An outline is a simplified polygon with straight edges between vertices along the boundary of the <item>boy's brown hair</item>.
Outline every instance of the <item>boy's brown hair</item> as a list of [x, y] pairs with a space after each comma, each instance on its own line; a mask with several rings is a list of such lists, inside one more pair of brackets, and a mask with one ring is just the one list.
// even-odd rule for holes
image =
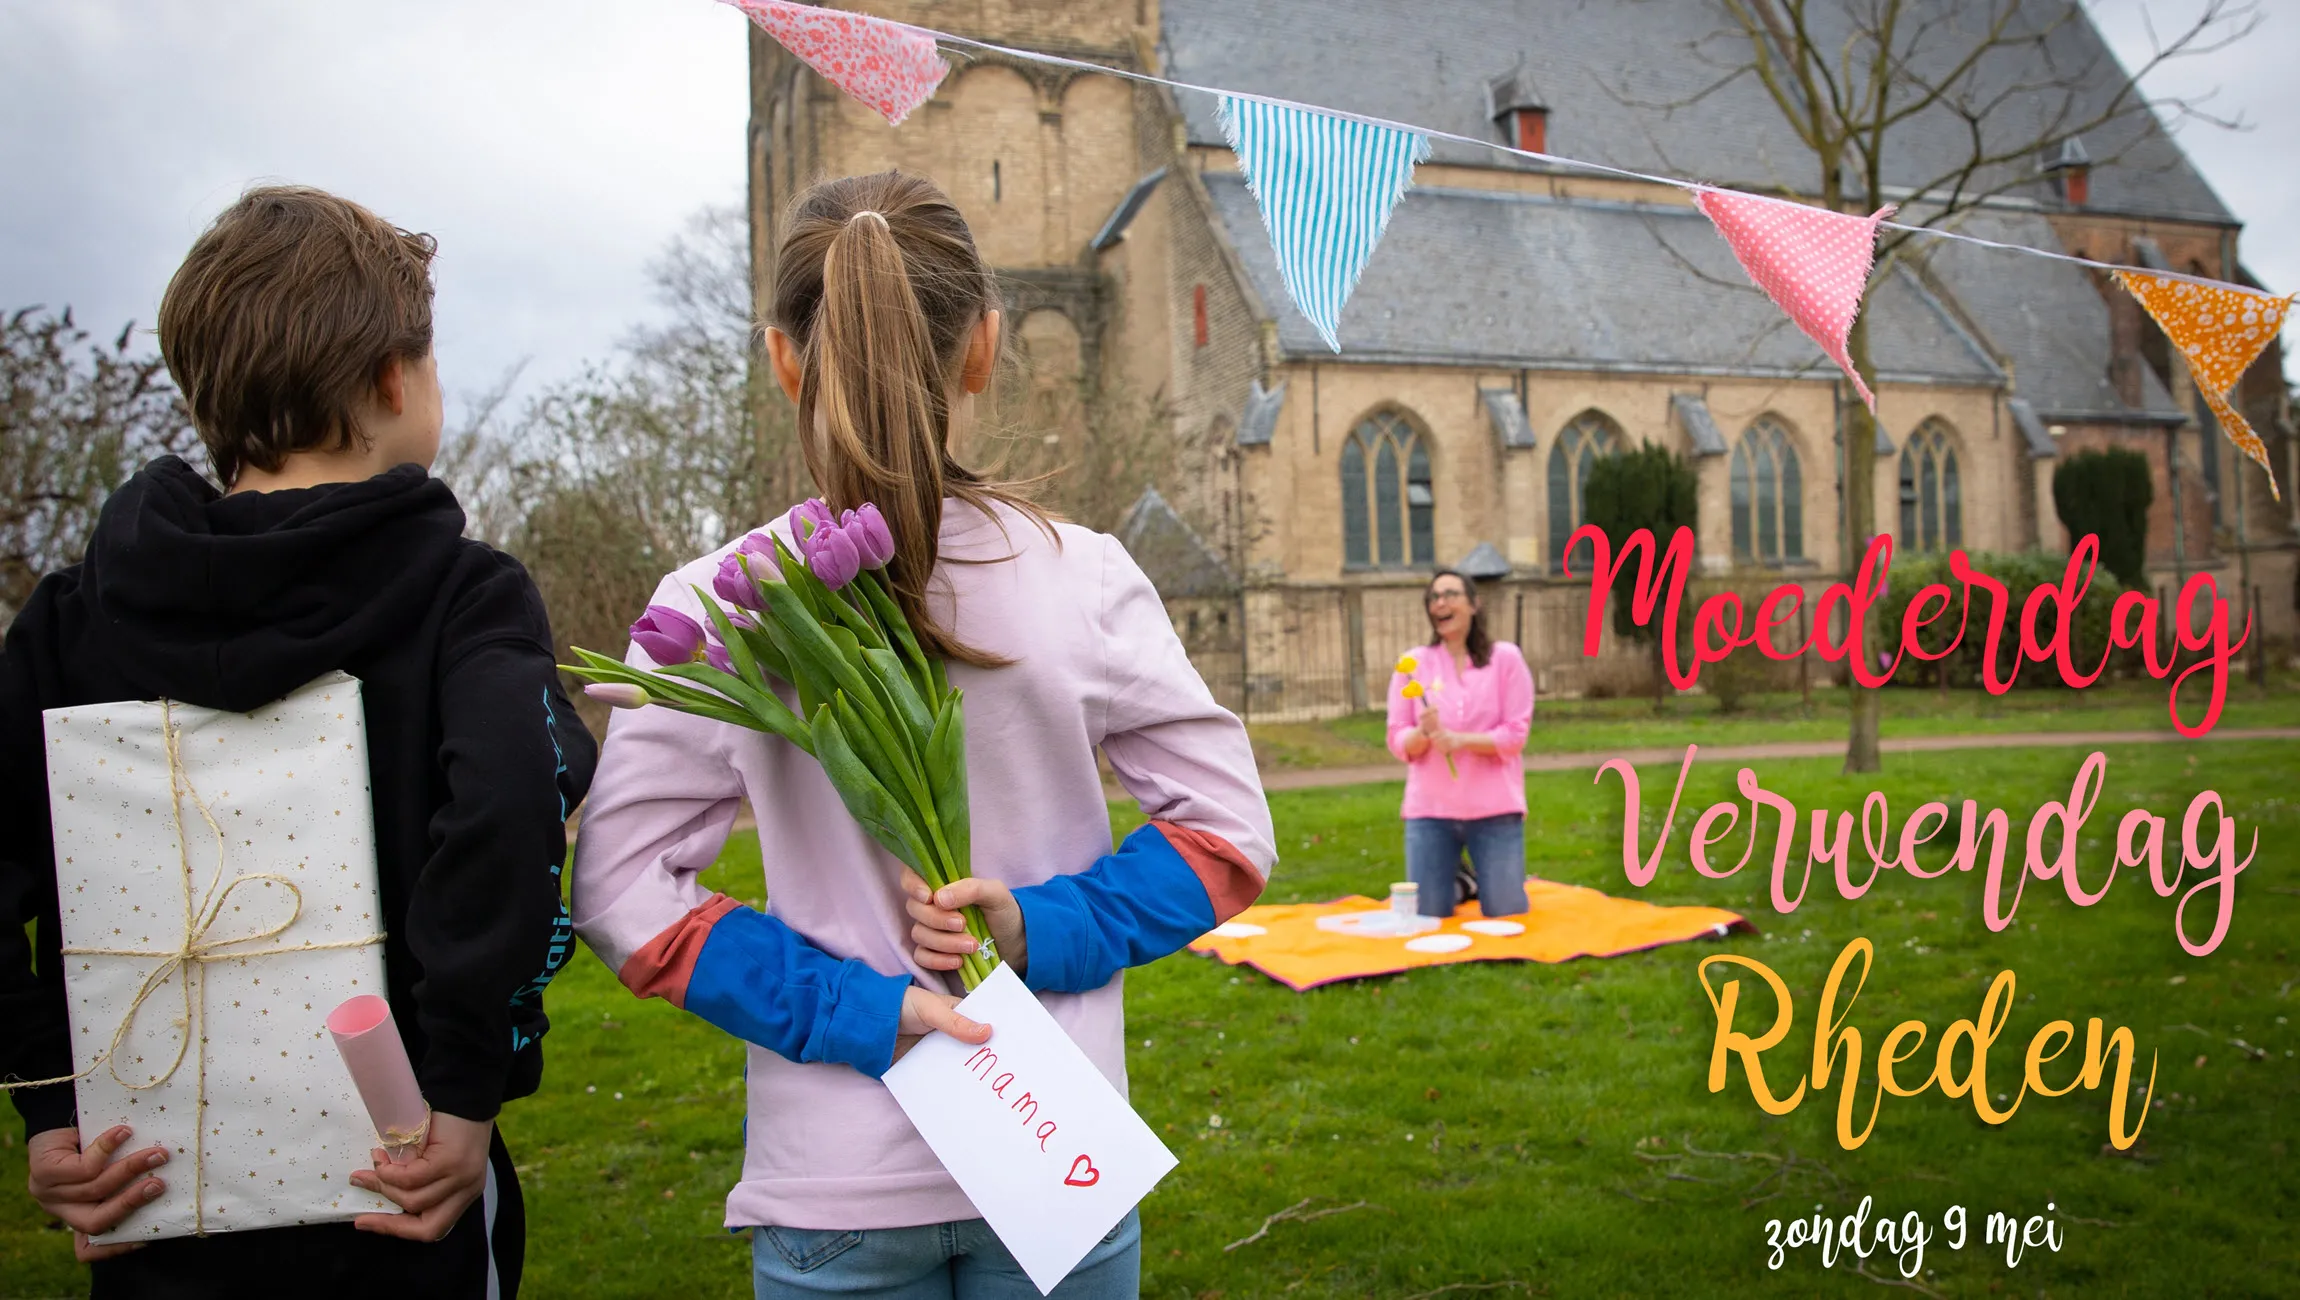
[[359, 436], [357, 413], [388, 361], [418, 362], [432, 351], [432, 237], [397, 228], [356, 203], [310, 187], [277, 186], [249, 189], [201, 235], [168, 285], [157, 317], [162, 355], [182, 392], [220, 480], [228, 487], [246, 467], [275, 471], [294, 452], [351, 447]]

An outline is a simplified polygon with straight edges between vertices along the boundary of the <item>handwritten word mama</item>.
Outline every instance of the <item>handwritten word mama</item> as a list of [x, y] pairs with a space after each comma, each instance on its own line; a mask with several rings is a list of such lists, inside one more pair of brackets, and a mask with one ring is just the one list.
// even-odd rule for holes
[[[1001, 1101], [1009, 1100], [1008, 1093], [1014, 1086], [1016, 1076], [1011, 1072], [997, 1073], [998, 1056], [986, 1047], [977, 1049], [966, 1061], [966, 1067], [989, 1086], [991, 1093]], [[1026, 1088], [1011, 1100], [1009, 1110], [1022, 1116], [1020, 1122], [1027, 1128], [1037, 1117], [1041, 1103]], [[1042, 1152], [1048, 1150], [1047, 1143], [1057, 1130], [1057, 1124], [1052, 1120], [1038, 1123], [1034, 1135]]]
[[[2016, 980], [2012, 970], [2001, 971], [1985, 994], [1977, 1019], [1954, 1020], [1940, 1036], [1931, 1067], [1920, 1081], [1906, 1081], [1898, 1071], [1923, 1049], [1929, 1028], [1920, 1020], [1905, 1020], [1884, 1035], [1874, 1057], [1875, 1086], [1865, 1122], [1855, 1131], [1856, 1094], [1864, 1064], [1862, 1031], [1845, 1023], [1873, 964], [1873, 944], [1863, 936], [1844, 947], [1825, 981], [1815, 1022], [1809, 1073], [1783, 1096], [1768, 1078], [1762, 1057], [1785, 1041], [1795, 1020], [1792, 994], [1782, 979], [1766, 964], [1734, 953], [1705, 956], [1696, 968], [1718, 1022], [1706, 1084], [1713, 1094], [1726, 1088], [1730, 1058], [1738, 1058], [1755, 1103], [1770, 1116], [1794, 1112], [1808, 1092], [1829, 1089], [1841, 1063], [1844, 1075], [1838, 1096], [1836, 1135], [1844, 1150], [1858, 1149], [1874, 1130], [1885, 1094], [1912, 1098], [1937, 1085], [1950, 1098], [1969, 1097], [1977, 1115], [1992, 1127], [2009, 1121], [2030, 1092], [2053, 1098], [2077, 1089], [2099, 1090], [2111, 1055], [2117, 1063], [2109, 1094], [2109, 1138], [2116, 1150], [2129, 1149], [2144, 1125], [2153, 1093], [2155, 1054], [2137, 1119], [2125, 1127], [2135, 1046], [2130, 1028], [2119, 1026], [2104, 1037], [2100, 1018], [2088, 1019], [2081, 1062], [2076, 1074], [2058, 1087], [2047, 1081], [2044, 1070], [2069, 1050], [2077, 1035], [2072, 1021], [2055, 1019], [2042, 1026], [2028, 1043], [2018, 1089], [2000, 1109], [1988, 1078], [1991, 1052], [2011, 1013]], [[1711, 985], [1711, 967], [1742, 966], [1761, 979], [1775, 1000], [1771, 1026], [1758, 1036], [1738, 1027], [1743, 981], [1727, 978], [1721, 991]], [[1857, 959], [1860, 969], [1849, 994], [1839, 997], [1847, 973]]]
[[[2146, 590], [2124, 591], [2110, 608], [2110, 644], [2089, 671], [2080, 670], [2073, 659], [2072, 625], [2097, 568], [2098, 536], [2082, 537], [2070, 557], [2061, 583], [2034, 588], [2019, 611], [2018, 657], [2005, 675], [1998, 672], [2012, 598], [2002, 583], [1974, 569], [1962, 548], [1950, 553], [1950, 571], [1963, 588], [1962, 603], [1948, 585], [1936, 582], [1920, 589], [1907, 607], [1895, 652], [1889, 657], [1865, 647], [1869, 610], [1882, 599], [1893, 546], [1887, 534], [1872, 538], [1853, 584], [1832, 583], [1814, 603], [1814, 636], [1786, 651], [1775, 646], [1776, 632], [1794, 624], [1806, 597], [1800, 584], [1783, 584], [1764, 597], [1751, 624], [1739, 594], [1725, 590], [1702, 601], [1694, 617], [1691, 640], [1695, 658], [1690, 668], [1679, 663], [1678, 613], [1693, 560], [1693, 530], [1680, 527], [1656, 563], [1656, 543], [1649, 529], [1632, 532], [1616, 557], [1602, 529], [1584, 524], [1568, 541], [1565, 572], [1571, 579], [1571, 553], [1586, 539], [1592, 543], [1594, 558], [1583, 654], [1598, 655], [1608, 596], [1634, 557], [1637, 565], [1631, 608], [1633, 622], [1650, 626], [1660, 606], [1660, 648], [1669, 681], [1680, 690], [1696, 686], [1701, 665], [1722, 662], [1734, 650], [1753, 646], [1766, 657], [1790, 663], [1816, 647], [1825, 662], [1843, 662], [1862, 687], [1882, 688], [1905, 657], [1930, 662], [1954, 654], [1969, 629], [1975, 591], [1987, 597], [1982, 683], [1992, 696], [2009, 691], [2021, 661], [2055, 664], [2065, 685], [2080, 689], [2098, 680], [2115, 650], [2140, 648], [2146, 673], [2160, 681], [2171, 675], [2178, 656], [2164, 658], [2160, 603]], [[2222, 713], [2231, 666], [2252, 632], [2248, 614], [2243, 635], [2230, 642], [2230, 611], [2210, 574], [2198, 573], [2181, 590], [2171, 620], [2179, 651], [2204, 654], [2173, 678], [2167, 707], [2177, 731], [2192, 739], [2210, 732]], [[2182, 686], [2198, 671], [2209, 672], [2210, 698], [2199, 723], [2183, 723], [2177, 703]], [[1923, 648], [1918, 635], [1954, 607], [1959, 607], [1954, 637], [1936, 651]], [[2209, 600], [2210, 614], [2201, 631], [2195, 616], [2199, 600]], [[2051, 637], [2039, 638], [2038, 627], [2049, 621]]]
[[[1730, 867], [1713, 867], [1709, 853], [1734, 831], [1744, 807], [1732, 801], [1716, 801], [1694, 821], [1688, 850], [1694, 870], [1712, 879], [1730, 878], [1751, 860], [1763, 835], [1771, 834], [1772, 904], [1784, 915], [1801, 906], [1817, 864], [1833, 869], [1837, 892], [1848, 901], [1864, 896], [1887, 867], [1926, 880], [1950, 871], [1984, 871], [1983, 918], [1990, 931], [2002, 931], [2013, 922], [2027, 879], [2059, 880], [2073, 903], [2089, 907], [2105, 896], [2119, 868], [2147, 865], [2151, 886], [2161, 898], [2181, 890], [2191, 867], [2204, 874], [2182, 894], [2174, 915], [2175, 934], [2190, 955], [2208, 955], [2222, 943], [2232, 922], [2235, 877], [2249, 866], [2258, 849], [2257, 828], [2245, 857], [2236, 858], [2236, 826], [2217, 791], [2203, 790], [2192, 799], [2181, 822], [2179, 856], [2167, 874], [2164, 818], [2141, 808], [2128, 811], [2118, 824], [2114, 858], [2093, 888], [2080, 878], [2076, 850], [2103, 783], [2108, 760], [2097, 750], [2079, 767], [2066, 801], [2046, 801], [2028, 821], [2023, 859], [2006, 882], [2010, 822], [2002, 808], [1981, 812], [1975, 800], [1962, 801], [1955, 849], [1944, 864], [1927, 869], [1916, 854], [1951, 825], [1950, 808], [1940, 800], [1923, 803], [1893, 835], [1889, 802], [1882, 790], [1866, 794], [1860, 812], [1860, 847], [1870, 866], [1862, 879], [1854, 880], [1853, 813], [1812, 810], [1803, 863], [1791, 893], [1790, 866], [1800, 813], [1792, 800], [1764, 788], [1751, 768], [1740, 768], [1736, 781], [1748, 815], [1747, 847]], [[1626, 759], [1608, 760], [1593, 779], [1614, 773], [1624, 785], [1623, 860], [1628, 881], [1641, 889], [1656, 876], [1698, 746], [1688, 745], [1676, 786], [1652, 853], [1640, 861], [1640, 785], [1635, 769]], [[2202, 941], [2191, 941], [2185, 922], [2186, 907], [2209, 890], [2214, 905], [2212, 929]]]

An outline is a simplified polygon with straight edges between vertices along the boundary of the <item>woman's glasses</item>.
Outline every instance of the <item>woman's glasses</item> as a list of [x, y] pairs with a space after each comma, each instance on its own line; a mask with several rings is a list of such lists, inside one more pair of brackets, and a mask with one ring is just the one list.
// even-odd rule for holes
[[1425, 597], [1425, 605], [1433, 607], [1443, 603], [1457, 603], [1467, 601], [1467, 596], [1465, 592], [1458, 590], [1441, 590], [1428, 593]]

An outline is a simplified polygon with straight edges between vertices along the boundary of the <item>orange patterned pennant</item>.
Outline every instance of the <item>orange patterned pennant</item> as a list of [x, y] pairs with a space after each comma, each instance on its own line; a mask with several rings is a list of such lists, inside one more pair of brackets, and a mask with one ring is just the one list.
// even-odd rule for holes
[[2120, 270], [2115, 273], [2186, 358], [2194, 380], [2231, 442], [2262, 467], [2278, 500], [2281, 496], [2262, 440], [2226, 397], [2280, 329], [2293, 299], [2223, 284], [2214, 284], [2132, 270]]

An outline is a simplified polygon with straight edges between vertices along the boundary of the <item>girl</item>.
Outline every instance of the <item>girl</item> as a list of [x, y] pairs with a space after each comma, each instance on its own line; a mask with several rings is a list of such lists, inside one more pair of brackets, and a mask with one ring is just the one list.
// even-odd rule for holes
[[[887, 573], [911, 626], [965, 692], [974, 875], [932, 897], [849, 816], [817, 763], [781, 739], [656, 708], [615, 715], [578, 842], [572, 893], [578, 930], [637, 996], [660, 996], [749, 1041], [747, 1150], [725, 1223], [753, 1231], [755, 1294], [956, 1297], [1036, 1294], [878, 1080], [906, 1038], [936, 1027], [979, 1042], [989, 1031], [954, 1016], [942, 976], [970, 946], [954, 908], [981, 905], [1002, 955], [1116, 1087], [1125, 1089], [1121, 969], [1172, 952], [1253, 901], [1275, 859], [1271, 824], [1243, 726], [1214, 702], [1188, 660], [1151, 585], [1115, 539], [1061, 523], [958, 463], [950, 451], [994, 374], [1001, 323], [996, 287], [955, 207], [930, 181], [888, 173], [824, 182], [798, 198], [777, 255], [768, 351], [778, 382], [796, 405], [804, 459], [831, 508], [878, 504], [899, 546]], [[695, 876], [716, 859], [745, 800], [759, 824], [768, 899], [764, 913], [703, 890]], [[1056, 1291], [1062, 1297], [1134, 1296], [1139, 1282], [1139, 1220], [1131, 1213]], [[1095, 748], [1152, 819], [1113, 850]], [[693, 614], [729, 546], [668, 576], [653, 600]]]
[[[1528, 910], [1523, 828], [1526, 806], [1522, 754], [1533, 710], [1532, 676], [1517, 646], [1489, 638], [1472, 581], [1454, 570], [1439, 570], [1425, 589], [1425, 609], [1432, 631], [1431, 644], [1402, 658], [1389, 693], [1388, 745], [1409, 766], [1403, 804], [1407, 868], [1423, 915], [1450, 917], [1460, 896], [1476, 897], [1486, 917], [1514, 915]], [[1475, 875], [1457, 886], [1457, 869], [1466, 851]]]

